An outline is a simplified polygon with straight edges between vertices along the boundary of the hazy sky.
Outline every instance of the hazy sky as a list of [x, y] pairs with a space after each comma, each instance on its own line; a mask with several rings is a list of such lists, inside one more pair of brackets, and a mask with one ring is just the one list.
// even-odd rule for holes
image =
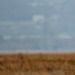
[[[0, 50], [11, 50], [18, 49], [16, 50], [29, 49], [42, 49], [43, 46], [43, 50], [45, 46], [49, 48], [50, 49], [54, 49], [52, 50], [59, 49], [75, 49], [75, 17], [75, 0], [0, 0]], [[45, 39], [47, 43], [43, 43], [44, 41]], [[46, 39], [45, 38], [44, 40], [45, 36], [47, 36]]]
[[33, 25], [33, 27], [35, 23], [35, 29], [36, 27], [39, 31], [39, 28], [41, 31], [41, 25], [38, 25], [38, 22], [42, 24], [44, 24], [44, 22], [47, 18], [48, 22], [47, 20], [48, 25], [52, 28], [50, 29], [53, 29], [53, 32], [55, 29], [56, 33], [54, 33], [60, 37], [74, 37], [75, 35], [74, 36], [75, 32], [75, 0], [0, 0], [0, 26], [6, 25], [15, 26], [11, 28], [16, 30], [13, 31], [13, 32], [18, 30], [20, 28], [17, 26], [22, 26], [26, 25], [30, 27], [30, 25]]

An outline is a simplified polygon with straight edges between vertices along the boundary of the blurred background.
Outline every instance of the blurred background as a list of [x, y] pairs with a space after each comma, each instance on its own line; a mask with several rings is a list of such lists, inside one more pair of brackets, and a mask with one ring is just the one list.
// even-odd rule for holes
[[17, 51], [21, 50], [28, 51], [32, 51], [30, 50], [37, 51], [37, 50], [39, 51], [43, 50], [44, 51], [66, 51], [64, 50], [71, 51], [69, 50], [74, 51], [75, 49], [75, 0], [0, 0], [0, 51]]

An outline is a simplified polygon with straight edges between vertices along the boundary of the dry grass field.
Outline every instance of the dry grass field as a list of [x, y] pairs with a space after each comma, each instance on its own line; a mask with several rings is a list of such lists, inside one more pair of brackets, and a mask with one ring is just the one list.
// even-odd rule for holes
[[75, 53], [71, 54], [67, 53], [69, 54], [59, 54], [55, 53], [57, 54], [6, 54], [0, 55], [0, 75], [75, 75]]

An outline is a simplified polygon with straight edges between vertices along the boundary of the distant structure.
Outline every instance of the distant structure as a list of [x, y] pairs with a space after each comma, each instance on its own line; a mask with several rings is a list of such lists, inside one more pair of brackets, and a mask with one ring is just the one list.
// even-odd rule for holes
[[43, 48], [44, 50], [48, 50], [48, 28], [49, 30], [48, 25], [48, 10], [47, 3], [46, 1], [44, 11], [45, 21], [43, 27]]
[[2, 44], [4, 41], [3, 37], [0, 35], [0, 43]]
[[[51, 41], [53, 41], [54, 31], [51, 31], [53, 30], [49, 27], [51, 26], [49, 20], [50, 22], [49, 11], [51, 11], [47, 8], [49, 8], [48, 3], [49, 2], [45, 1], [44, 13], [45, 19], [43, 26], [43, 38], [42, 36], [43, 42], [42, 40], [43, 45], [43, 49], [46, 50], [53, 49], [51, 50], [55, 50], [59, 47], [56, 46], [58, 45], [50, 44], [54, 42]], [[50, 31], [50, 29], [51, 29], [51, 30]]]

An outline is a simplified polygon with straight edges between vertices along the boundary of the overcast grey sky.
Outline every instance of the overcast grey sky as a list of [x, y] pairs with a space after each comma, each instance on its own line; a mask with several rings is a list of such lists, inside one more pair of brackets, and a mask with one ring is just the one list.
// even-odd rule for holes
[[42, 32], [43, 34], [42, 30], [44, 27], [45, 21], [47, 22], [46, 24], [48, 27], [48, 33], [49, 37], [52, 36], [59, 39], [70, 39], [75, 38], [75, 0], [0, 0], [0, 36], [3, 36], [4, 39], [8, 39], [14, 37], [14, 38], [18, 38], [23, 39], [27, 37], [40, 38], [42, 37]]

